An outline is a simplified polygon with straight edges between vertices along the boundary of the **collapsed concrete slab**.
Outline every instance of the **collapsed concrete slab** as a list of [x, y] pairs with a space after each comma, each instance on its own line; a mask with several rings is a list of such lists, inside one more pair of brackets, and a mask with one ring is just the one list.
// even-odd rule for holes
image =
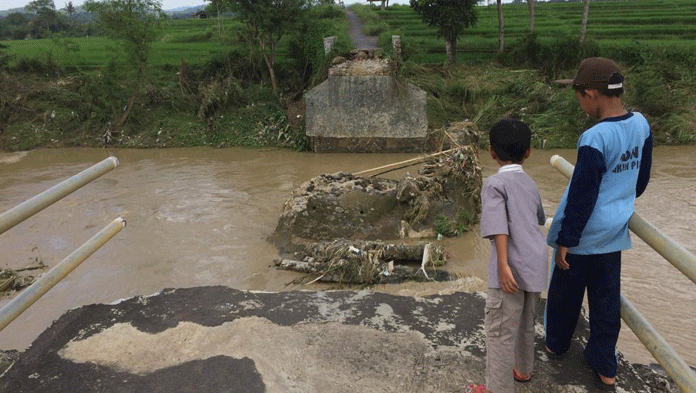
[[[370, 392], [435, 393], [461, 391], [467, 384], [483, 382], [485, 369], [485, 334], [483, 328], [485, 294], [458, 293], [420, 297], [398, 296], [362, 291], [344, 291], [255, 293], [219, 287], [168, 289], [152, 296], [137, 297], [109, 305], [101, 304], [85, 306], [67, 312], [37, 338], [28, 350], [13, 357], [11, 366], [0, 377], [0, 391], [20, 393], [67, 392], [220, 392], [317, 393]], [[570, 350], [563, 359], [549, 359], [543, 350], [542, 327], [537, 325], [535, 370], [531, 382], [515, 386], [518, 393], [560, 393], [597, 392], [591, 371], [581, 352], [588, 333], [587, 321], [582, 317]], [[678, 391], [664, 377], [648, 368], [630, 365], [619, 355], [618, 392], [672, 393]]]

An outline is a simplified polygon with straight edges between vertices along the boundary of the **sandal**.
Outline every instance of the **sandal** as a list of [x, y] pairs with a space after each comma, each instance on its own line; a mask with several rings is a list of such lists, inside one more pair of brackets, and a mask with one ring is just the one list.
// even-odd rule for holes
[[485, 385], [472, 385], [474, 384], [470, 385], [466, 388], [465, 393], [487, 393], [488, 391]]
[[515, 369], [513, 367], [513, 377], [515, 381], [523, 383], [525, 382], [529, 382], [531, 379], [531, 375], [525, 375], [521, 373], [520, 373]]

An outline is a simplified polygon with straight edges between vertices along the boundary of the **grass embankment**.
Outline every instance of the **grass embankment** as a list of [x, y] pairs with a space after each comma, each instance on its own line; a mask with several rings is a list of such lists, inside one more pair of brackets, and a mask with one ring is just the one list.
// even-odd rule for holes
[[[17, 150], [45, 146], [99, 146], [105, 143], [121, 147], [226, 146], [281, 146], [297, 149], [306, 148], [301, 94], [327, 76], [321, 37], [338, 34], [339, 53], [348, 49], [347, 24], [341, 13], [327, 11], [279, 42], [276, 71], [282, 86], [278, 93], [270, 90], [264, 60], [245, 42], [242, 24], [231, 19], [168, 20], [160, 39], [152, 45], [150, 77], [125, 128], [111, 131], [111, 124], [123, 109], [128, 96], [127, 75], [116, 43], [100, 37], [12, 41], [5, 41], [0, 53], [0, 149]], [[498, 55], [497, 14], [494, 5], [479, 8], [479, 23], [459, 40], [458, 66], [444, 66], [444, 41], [407, 6], [393, 6], [384, 12], [364, 5], [351, 7], [364, 18], [366, 33], [379, 35], [379, 44], [389, 56], [392, 34], [402, 35], [403, 53], [401, 76], [427, 91], [430, 128], [436, 129], [455, 121], [470, 119], [484, 130], [503, 115], [518, 115], [534, 129], [535, 147], [574, 147], [579, 133], [591, 123], [579, 109], [571, 91], [553, 85], [554, 78], [571, 76], [581, 58], [595, 54], [613, 58], [623, 65], [627, 75], [626, 105], [647, 115], [659, 144], [683, 144], [696, 142], [696, 45], [695, 3], [691, 1], [635, 0], [591, 3], [586, 45], [576, 44], [583, 3], [537, 3], [535, 7], [535, 35], [529, 36], [529, 13], [526, 5], [504, 5], [506, 53]]]

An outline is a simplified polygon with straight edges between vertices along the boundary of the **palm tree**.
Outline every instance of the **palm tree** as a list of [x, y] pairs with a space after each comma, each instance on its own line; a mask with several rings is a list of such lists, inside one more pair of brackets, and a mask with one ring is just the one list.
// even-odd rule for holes
[[72, 1], [69, 1], [66, 6], [66, 10], [71, 17], [74, 12], [75, 12], [75, 9], [72, 3]]

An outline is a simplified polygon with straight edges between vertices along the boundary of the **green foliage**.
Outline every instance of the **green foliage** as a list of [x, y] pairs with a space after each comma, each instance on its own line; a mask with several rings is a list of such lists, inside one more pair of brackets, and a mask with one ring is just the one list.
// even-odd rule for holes
[[44, 75], [48, 76], [59, 75], [62, 70], [55, 60], [53, 52], [49, 51], [44, 54], [44, 58], [42, 59], [31, 57], [23, 57], [19, 59], [16, 65], [12, 67], [12, 71], [16, 72], [32, 74]]
[[112, 58], [97, 74], [84, 77], [78, 91], [87, 105], [81, 108], [78, 112], [80, 118], [101, 126], [109, 123], [122, 107], [128, 95], [127, 90], [120, 82], [124, 78], [123, 70], [120, 66], [116, 58]]
[[457, 237], [468, 231], [471, 225], [475, 223], [473, 215], [469, 211], [461, 210], [455, 219], [444, 215], [438, 216], [434, 223], [436, 233], [446, 237]]
[[25, 24], [29, 21], [27, 17], [21, 13], [17, 12], [9, 14], [8, 14], [6, 18], [3, 19], [3, 23], [6, 24], [13, 26], [20, 26]]
[[36, 12], [39, 16], [55, 12], [55, 5], [53, 0], [33, 0], [25, 6], [25, 10], [31, 12]]
[[[328, 64], [334, 55], [340, 53], [345, 53], [349, 51], [347, 29], [343, 11], [334, 6], [323, 5], [311, 9], [302, 19], [295, 33], [290, 40], [288, 52], [292, 63], [292, 68], [296, 73], [294, 77], [296, 90], [302, 90], [307, 87], [314, 86], [326, 78], [328, 71]], [[337, 38], [331, 53], [325, 54], [324, 49], [323, 38], [333, 36]]]
[[600, 50], [595, 41], [587, 40], [579, 45], [577, 38], [573, 36], [563, 36], [554, 38], [549, 41], [540, 41], [538, 33], [530, 33], [522, 40], [513, 45], [509, 46], [505, 53], [499, 57], [499, 61], [506, 66], [518, 68], [531, 67], [538, 69], [550, 80], [558, 77], [561, 72], [573, 69], [585, 58], [599, 55]]
[[262, 60], [258, 58], [252, 57], [238, 49], [231, 49], [231, 50], [215, 54], [210, 57], [202, 64], [197, 64], [192, 66], [190, 71], [198, 80], [207, 82], [216, 79], [224, 79], [232, 77], [249, 82], [262, 82], [263, 67]]
[[106, 0], [100, 1], [89, 0], [83, 5], [86, 10], [97, 14], [100, 23], [110, 37], [121, 42], [128, 62], [138, 69], [143, 70], [147, 62], [151, 48], [151, 44], [156, 38], [160, 31], [163, 14], [161, 14], [161, 3], [156, 0]]
[[262, 54], [267, 65], [272, 85], [275, 91], [278, 87], [275, 73], [276, 51], [276, 46], [282, 37], [297, 24], [306, 10], [307, 0], [226, 0], [229, 8], [234, 14], [236, 18], [244, 22], [247, 26], [253, 43]]
[[444, 37], [446, 41], [456, 41], [459, 36], [463, 34], [465, 29], [475, 25], [479, 19], [476, 7], [477, 0], [410, 0], [410, 6], [419, 15], [426, 24], [436, 29], [439, 36]]
[[212, 40], [213, 36], [213, 32], [211, 31], [204, 32], [186, 36], [181, 36], [173, 38], [170, 42], [180, 43], [203, 42], [207, 42]]
[[212, 119], [216, 116], [217, 112], [229, 105], [238, 105], [244, 101], [243, 94], [243, 90], [240, 84], [229, 77], [223, 80], [215, 79], [207, 86], [199, 90], [203, 97], [201, 104], [197, 113], [198, 117], [206, 119]]

